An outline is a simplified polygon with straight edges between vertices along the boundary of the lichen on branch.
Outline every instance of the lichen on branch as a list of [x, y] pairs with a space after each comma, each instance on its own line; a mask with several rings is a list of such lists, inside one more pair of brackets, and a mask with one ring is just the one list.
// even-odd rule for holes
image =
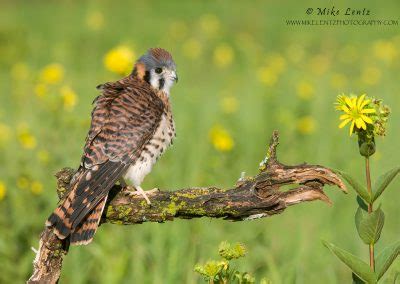
[[[331, 170], [322, 166], [302, 164], [295, 166], [287, 166], [278, 162], [276, 152], [279, 139], [278, 133], [274, 130], [266, 157], [260, 167], [260, 173], [253, 177], [239, 180], [232, 188], [226, 189], [214, 187], [192, 187], [173, 191], [163, 190], [149, 194], [151, 205], [147, 204], [140, 195], [135, 196], [122, 193], [119, 185], [115, 185], [110, 192], [101, 222], [130, 225], [146, 222], [160, 222], [171, 221], [176, 218], [187, 219], [204, 217], [215, 218], [221, 218], [226, 220], [241, 221], [265, 217], [282, 213], [288, 207], [306, 201], [320, 200], [330, 203], [329, 198], [324, 194], [323, 185], [337, 185], [341, 190], [346, 191], [345, 186], [339, 177]], [[27, 283], [37, 283], [41, 279], [59, 279], [63, 256], [67, 254], [67, 245], [55, 237], [51, 230], [45, 228], [41, 238], [38, 254], [34, 263], [34, 273]], [[75, 171], [69, 168], [65, 168], [56, 174], [57, 180], [57, 193], [61, 199], [67, 191], [69, 182]], [[297, 185], [294, 189], [283, 191], [282, 187], [288, 185]], [[60, 254], [60, 247], [65, 249]], [[49, 278], [49, 274], [55, 276]]]

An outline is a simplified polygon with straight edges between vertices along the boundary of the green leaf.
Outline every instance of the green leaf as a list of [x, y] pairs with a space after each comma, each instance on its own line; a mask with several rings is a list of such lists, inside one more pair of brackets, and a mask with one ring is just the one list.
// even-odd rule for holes
[[376, 200], [383, 192], [386, 188], [392, 181], [400, 171], [400, 167], [396, 167], [379, 176], [374, 185], [373, 188], [374, 194], [373, 192], [372, 202]]
[[360, 197], [364, 199], [367, 203], [370, 203], [371, 197], [366, 188], [362, 185], [356, 180], [347, 173], [343, 172], [344, 171], [336, 170], [337, 169], [333, 170], [338, 174], [342, 176], [357, 193]]
[[398, 241], [392, 244], [391, 244], [382, 250], [376, 258], [376, 271], [378, 279], [379, 279], [383, 276], [390, 266], [400, 253], [400, 241]]
[[383, 212], [380, 207], [376, 210], [369, 214], [369, 213], [364, 210], [360, 207], [359, 207], [355, 215], [355, 222], [358, 233], [361, 238], [365, 244], [375, 244], [379, 240], [380, 236], [384, 223], [385, 216]]
[[348, 252], [338, 247], [333, 244], [326, 241], [322, 241], [324, 245], [344, 263], [362, 280], [367, 283], [376, 283], [377, 281], [375, 273], [370, 269], [369, 265], [364, 262], [359, 258]]
[[359, 206], [360, 207], [364, 210], [366, 211], [368, 210], [368, 206], [365, 202], [361, 197], [357, 195], [356, 200]]
[[364, 284], [365, 282], [360, 279], [356, 274], [352, 273], [352, 278], [353, 282], [351, 283], [356, 284]]

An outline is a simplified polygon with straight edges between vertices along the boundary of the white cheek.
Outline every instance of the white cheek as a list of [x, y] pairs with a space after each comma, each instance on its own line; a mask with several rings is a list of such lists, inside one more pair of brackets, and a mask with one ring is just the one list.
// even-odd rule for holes
[[174, 82], [174, 80], [169, 78], [168, 77], [165, 81], [163, 88], [163, 90], [168, 96], [169, 94], [170, 88], [171, 88]]
[[157, 74], [155, 72], [151, 71], [150, 82], [151, 86], [156, 89], [158, 89], [159, 85], [159, 78]]

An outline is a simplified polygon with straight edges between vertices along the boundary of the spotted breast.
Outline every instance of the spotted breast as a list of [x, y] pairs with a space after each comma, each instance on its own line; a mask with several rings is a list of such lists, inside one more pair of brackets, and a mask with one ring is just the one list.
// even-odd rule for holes
[[167, 107], [164, 112], [158, 127], [155, 132], [152, 138], [144, 147], [138, 159], [130, 166], [125, 175], [124, 178], [131, 181], [134, 186], [140, 186], [140, 185], [147, 174], [149, 174], [153, 166], [166, 149], [172, 144], [174, 139], [176, 135], [175, 130], [175, 126], [173, 118], [170, 110], [168, 101], [166, 101]]

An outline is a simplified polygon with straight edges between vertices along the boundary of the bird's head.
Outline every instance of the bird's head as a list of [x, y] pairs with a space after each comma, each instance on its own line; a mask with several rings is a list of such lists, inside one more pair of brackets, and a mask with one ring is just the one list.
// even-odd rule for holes
[[133, 74], [139, 78], [146, 81], [155, 89], [163, 91], [169, 95], [169, 91], [173, 84], [178, 81], [178, 77], [176, 71], [176, 66], [171, 54], [167, 51], [161, 48], [150, 48], [147, 53], [139, 58], [136, 63], [134, 69]]

